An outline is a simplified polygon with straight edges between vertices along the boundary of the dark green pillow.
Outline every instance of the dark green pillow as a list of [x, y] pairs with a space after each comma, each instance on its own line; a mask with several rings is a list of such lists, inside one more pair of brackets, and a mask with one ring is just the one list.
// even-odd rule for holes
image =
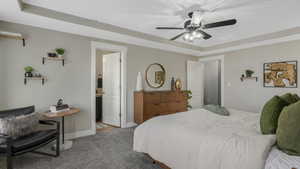
[[264, 134], [275, 134], [276, 132], [278, 120], [280, 114], [283, 108], [289, 104], [278, 96], [275, 96], [269, 100], [264, 106], [261, 114], [260, 123], [261, 132]]
[[228, 110], [226, 108], [219, 105], [215, 105], [212, 104], [208, 105], [204, 105], [203, 108], [211, 112], [221, 115], [225, 116], [229, 116], [230, 114]]
[[282, 99], [287, 102], [287, 103], [292, 104], [298, 101], [299, 100], [295, 100], [297, 99], [290, 93], [287, 93], [279, 97]]
[[297, 101], [299, 102], [290, 105], [284, 108], [280, 116], [278, 121], [277, 138], [277, 145], [279, 149], [290, 155], [295, 155], [300, 156], [300, 101]]
[[293, 94], [294, 99], [297, 101], [299, 101], [300, 99], [300, 98], [297, 94]]

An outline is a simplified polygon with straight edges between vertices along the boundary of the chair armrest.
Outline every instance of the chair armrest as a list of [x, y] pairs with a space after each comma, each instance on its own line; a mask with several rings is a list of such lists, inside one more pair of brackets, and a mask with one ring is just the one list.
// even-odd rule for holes
[[11, 145], [12, 137], [11, 137], [6, 134], [0, 133], [0, 139], [4, 139], [5, 141], [0, 144], [2, 145], [3, 144], [7, 144], [9, 147]]
[[60, 131], [60, 122], [53, 120], [39, 120], [39, 123], [45, 125], [56, 125], [57, 132], [58, 131]]
[[11, 137], [6, 134], [0, 133], [0, 138], [5, 139], [7, 139]]

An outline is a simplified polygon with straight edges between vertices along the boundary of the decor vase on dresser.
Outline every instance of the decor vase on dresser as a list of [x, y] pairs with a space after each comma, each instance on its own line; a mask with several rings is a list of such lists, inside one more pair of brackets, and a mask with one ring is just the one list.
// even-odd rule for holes
[[149, 119], [156, 116], [163, 115], [172, 114], [174, 113], [187, 111], [187, 106], [188, 104], [187, 99], [187, 95], [186, 91], [153, 91], [145, 92], [147, 91], [143, 91], [139, 92], [135, 92], [134, 95], [134, 119], [135, 123], [140, 124]]

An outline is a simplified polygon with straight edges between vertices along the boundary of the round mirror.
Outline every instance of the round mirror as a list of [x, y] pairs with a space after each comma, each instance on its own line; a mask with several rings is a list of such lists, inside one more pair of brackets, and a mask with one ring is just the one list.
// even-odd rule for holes
[[166, 74], [164, 67], [161, 64], [157, 63], [152, 63], [154, 64], [149, 65], [147, 69], [146, 68], [145, 77], [146, 81], [148, 85], [152, 88], [159, 88], [163, 86], [165, 82], [165, 78]]

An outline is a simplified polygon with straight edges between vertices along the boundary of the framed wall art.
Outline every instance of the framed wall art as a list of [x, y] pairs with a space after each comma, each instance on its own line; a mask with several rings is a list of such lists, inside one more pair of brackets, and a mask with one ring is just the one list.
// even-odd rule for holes
[[285, 61], [283, 62], [278, 62], [264, 63], [263, 67], [264, 75], [264, 87], [286, 88], [297, 88], [297, 61]]

